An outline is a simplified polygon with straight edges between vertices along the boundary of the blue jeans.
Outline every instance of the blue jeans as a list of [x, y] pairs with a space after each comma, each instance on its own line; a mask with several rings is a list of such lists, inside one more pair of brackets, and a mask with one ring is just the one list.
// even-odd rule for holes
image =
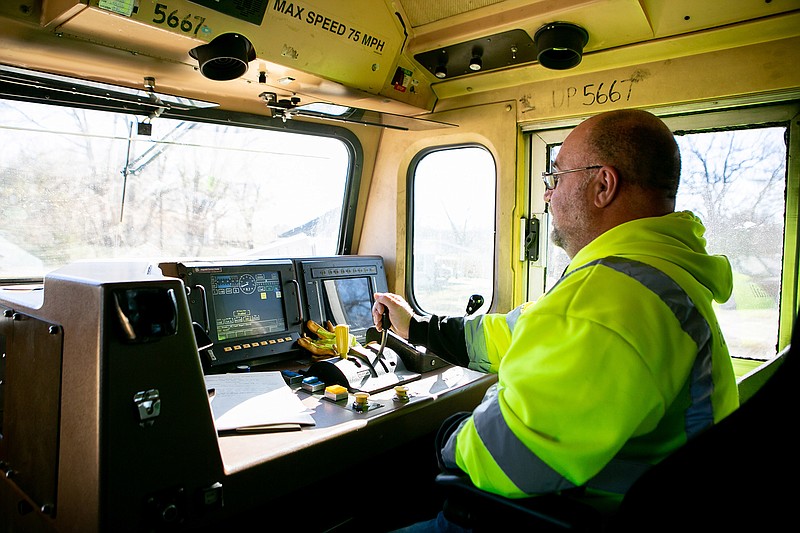
[[436, 518], [428, 521], [421, 522], [402, 528], [396, 530], [392, 533], [470, 533], [472, 529], [466, 529], [448, 520], [445, 517], [442, 512], [439, 512]]

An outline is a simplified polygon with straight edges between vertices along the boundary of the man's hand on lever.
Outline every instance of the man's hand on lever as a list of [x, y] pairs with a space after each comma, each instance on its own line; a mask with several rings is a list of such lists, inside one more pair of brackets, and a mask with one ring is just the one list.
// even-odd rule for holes
[[378, 331], [382, 331], [382, 316], [384, 311], [388, 310], [392, 328], [396, 334], [405, 339], [408, 339], [409, 331], [409, 324], [414, 313], [409, 304], [399, 295], [392, 293], [374, 293], [374, 299], [375, 301], [372, 308], [373, 323]]

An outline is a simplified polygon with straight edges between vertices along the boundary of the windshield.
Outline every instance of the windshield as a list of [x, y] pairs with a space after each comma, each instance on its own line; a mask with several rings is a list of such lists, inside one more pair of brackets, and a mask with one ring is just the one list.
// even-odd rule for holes
[[0, 278], [32, 278], [74, 261], [90, 259], [116, 259], [270, 257], [336, 254], [351, 166], [349, 149], [340, 139], [289, 132], [159, 118], [150, 121], [126, 114], [6, 100], [0, 100], [0, 191]]

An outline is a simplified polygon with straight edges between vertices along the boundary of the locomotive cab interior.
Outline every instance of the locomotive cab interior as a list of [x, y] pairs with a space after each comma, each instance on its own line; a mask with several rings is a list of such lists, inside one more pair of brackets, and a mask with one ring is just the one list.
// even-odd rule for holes
[[[800, 172], [800, 0], [453, 0], [4, 0], [0, 5], [0, 471], [0, 530], [35, 533], [194, 531], [247, 528], [251, 523], [312, 531], [389, 530], [433, 515], [451, 494], [441, 479], [431, 445], [442, 422], [455, 413], [475, 409], [497, 376], [449, 363], [444, 356], [377, 329], [371, 312], [376, 293], [397, 292], [419, 315], [462, 316], [508, 312], [549, 292], [570, 260], [554, 245], [542, 174], [551, 169], [564, 138], [584, 119], [610, 109], [640, 108], [659, 116], [675, 134], [687, 158], [677, 205], [703, 214], [710, 251], [731, 257], [735, 288], [729, 301], [717, 307], [736, 373], [742, 410], [715, 431], [743, 479], [764, 458], [779, 471], [798, 462], [786, 436], [769, 434], [770, 452], [762, 451], [761, 429], [793, 413], [785, 382], [797, 383], [787, 362], [798, 312]], [[223, 406], [244, 404], [260, 406], [220, 432]], [[784, 514], [763, 508], [747, 511], [755, 529]], [[635, 495], [630, 503], [666, 519], [665, 511]], [[346, 326], [351, 355], [335, 343], [336, 326]], [[721, 489], [707, 499], [738, 505], [737, 495]], [[508, 511], [505, 502], [486, 504], [492, 515]], [[468, 498], [466, 515], [485, 505]], [[763, 491], [748, 501], [778, 501]], [[740, 421], [754, 410], [759, 423]]]

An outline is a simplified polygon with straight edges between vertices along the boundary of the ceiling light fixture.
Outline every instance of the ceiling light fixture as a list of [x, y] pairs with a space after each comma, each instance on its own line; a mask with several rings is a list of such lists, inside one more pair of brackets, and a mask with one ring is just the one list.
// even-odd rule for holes
[[480, 71], [483, 65], [482, 59], [480, 55], [473, 55], [469, 63], [469, 69], [473, 71]]

